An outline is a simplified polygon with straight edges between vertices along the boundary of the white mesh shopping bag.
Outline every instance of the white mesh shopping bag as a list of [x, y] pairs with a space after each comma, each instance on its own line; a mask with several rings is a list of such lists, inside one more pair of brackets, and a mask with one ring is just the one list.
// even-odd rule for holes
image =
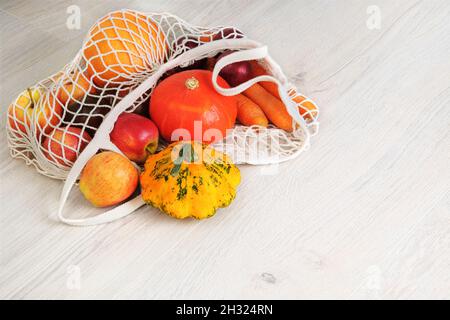
[[[266, 128], [237, 125], [225, 139], [213, 146], [229, 155], [235, 163], [262, 164], [279, 163], [293, 158], [309, 147], [310, 137], [318, 131], [318, 110], [315, 104], [291, 85], [281, 69], [268, 54], [267, 47], [246, 37], [235, 27], [204, 28], [193, 26], [170, 14], [141, 13], [129, 10], [121, 10], [109, 14], [98, 21], [91, 29], [81, 49], [74, 59], [56, 74], [23, 91], [9, 107], [7, 125], [8, 142], [13, 157], [23, 159], [29, 164], [34, 165], [39, 172], [50, 177], [65, 180], [60, 202], [58, 216], [64, 222], [75, 225], [90, 225], [112, 221], [128, 214], [145, 203], [138, 197], [98, 216], [86, 219], [65, 219], [62, 212], [71, 189], [88, 160], [101, 149], [122, 153], [108, 138], [119, 115], [124, 112], [139, 112], [146, 109], [153, 89], [161, 78], [177, 69], [196, 65], [200, 60], [217, 55], [225, 50], [236, 51], [220, 59], [214, 67], [212, 81], [215, 89], [222, 95], [235, 95], [244, 91], [254, 84], [262, 81], [276, 83], [280, 97], [292, 119], [292, 133], [270, 126]], [[217, 78], [221, 70], [230, 63], [256, 59], [270, 75], [262, 75], [232, 88], [223, 88], [218, 85]]]

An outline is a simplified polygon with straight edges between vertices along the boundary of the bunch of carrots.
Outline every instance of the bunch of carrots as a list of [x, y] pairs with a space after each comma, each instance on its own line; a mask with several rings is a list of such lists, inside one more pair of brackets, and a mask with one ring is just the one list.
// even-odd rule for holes
[[[287, 111], [279, 95], [277, 85], [271, 82], [260, 82], [252, 86], [241, 94], [236, 96], [238, 103], [238, 113], [237, 117], [240, 123], [246, 126], [258, 125], [266, 128], [270, 122], [277, 127], [286, 131], [290, 132], [294, 129], [292, 125], [293, 120]], [[312, 121], [317, 115], [317, 107], [311, 102], [306, 100], [304, 96], [298, 95], [295, 91], [291, 91], [290, 95], [293, 99], [293, 101], [299, 104], [299, 111], [306, 121]], [[256, 61], [251, 61], [251, 66], [252, 76], [255, 77], [267, 74], [266, 70]]]

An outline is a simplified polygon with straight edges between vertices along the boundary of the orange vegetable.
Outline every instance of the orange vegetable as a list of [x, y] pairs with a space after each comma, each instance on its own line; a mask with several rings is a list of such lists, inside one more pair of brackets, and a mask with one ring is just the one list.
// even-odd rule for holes
[[[167, 141], [178, 141], [181, 137], [176, 133], [181, 133], [180, 129], [183, 129], [190, 134], [189, 140], [201, 140], [206, 143], [216, 142], [223, 139], [226, 135], [226, 131], [234, 127], [237, 114], [237, 105], [235, 97], [231, 96], [224, 96], [218, 93], [214, 88], [211, 80], [212, 76], [212, 72], [205, 70], [187, 70], [170, 76], [157, 85], [152, 94], [149, 111], [151, 118], [157, 126], [162, 137]], [[230, 88], [224, 79], [219, 76], [218, 83], [221, 87]], [[196, 124], [201, 124], [201, 131], [197, 133]], [[211, 137], [213, 130], [221, 134]], [[202, 136], [197, 136], [200, 132]], [[183, 140], [188, 140], [186, 136]]]
[[[259, 64], [256, 60], [252, 60], [251, 62], [250, 60], [252, 72], [253, 77], [268, 75], [268, 73], [261, 64]], [[274, 96], [279, 99], [281, 99], [278, 92], [278, 87], [275, 83], [271, 82], [259, 82], [260, 85], [270, 93]]]
[[[317, 106], [313, 103], [309, 101], [305, 101], [307, 98], [301, 95], [297, 95], [297, 91], [290, 92], [290, 97], [293, 97], [293, 101], [299, 104], [299, 111], [302, 116], [305, 120], [309, 120], [312, 121], [317, 116], [318, 112]], [[253, 77], [261, 76], [264, 75], [268, 75], [268, 73], [261, 64], [254, 60], [250, 62], [252, 67], [252, 73]], [[276, 84], [272, 82], [260, 82], [259, 84], [270, 93], [275, 97], [281, 100], [280, 96], [278, 92], [278, 88]]]
[[245, 96], [239, 93], [236, 97], [238, 109], [237, 118], [239, 122], [246, 126], [258, 125], [264, 127], [268, 127], [268, 120], [264, 113], [258, 105], [251, 100]]
[[292, 119], [282, 102], [271, 94], [259, 84], [255, 84], [245, 91], [244, 90], [244, 95], [246, 96], [255, 103], [262, 109], [266, 116], [273, 124], [279, 128], [289, 132], [293, 131], [292, 130]]
[[314, 104], [310, 101], [305, 101], [306, 99], [307, 98], [301, 95], [297, 95], [297, 91], [290, 92], [290, 96], [293, 97], [293, 101], [299, 104], [300, 104], [299, 109], [299, 111], [302, 117], [306, 120], [314, 120], [314, 119], [318, 114], [318, 110], [315, 104]]

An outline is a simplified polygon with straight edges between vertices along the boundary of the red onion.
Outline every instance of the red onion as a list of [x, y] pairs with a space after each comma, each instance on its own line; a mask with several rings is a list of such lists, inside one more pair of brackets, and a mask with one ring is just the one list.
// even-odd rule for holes
[[[251, 65], [249, 61], [242, 61], [240, 62], [236, 62], [226, 66], [220, 71], [220, 76], [226, 80], [231, 87], [235, 87], [251, 79], [252, 78], [251, 69]], [[217, 60], [218, 62], [222, 58], [234, 52], [232, 51], [226, 51], [219, 56]]]
[[242, 38], [244, 37], [243, 33], [239, 30], [235, 28], [224, 28], [216, 34], [214, 35], [213, 40], [230, 39], [237, 39]]
[[199, 40], [198, 42], [195, 38], [187, 36], [182, 36], [175, 42], [172, 44], [173, 48], [171, 49], [175, 50], [179, 47], [182, 46], [186, 47], [190, 49], [197, 47], [200, 45]]

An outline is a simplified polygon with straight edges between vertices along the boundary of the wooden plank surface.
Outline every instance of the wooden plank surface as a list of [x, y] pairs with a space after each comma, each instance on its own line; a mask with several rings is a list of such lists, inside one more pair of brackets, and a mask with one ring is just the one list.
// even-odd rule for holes
[[[450, 298], [450, 22], [450, 4], [447, 0], [295, 1], [95, 1], [23, 1], [1, 0], [0, 5], [0, 49], [1, 119], [5, 124], [7, 105], [22, 89], [58, 70], [76, 54], [87, 31], [94, 21], [111, 10], [127, 7], [148, 12], [169, 11], [197, 25], [237, 25], [252, 38], [269, 45], [271, 54], [305, 93], [312, 97], [321, 107], [321, 132], [313, 139], [311, 149], [297, 159], [281, 165], [275, 172], [257, 167], [241, 166], [243, 181], [235, 202], [208, 221], [175, 221], [147, 207], [118, 222], [91, 228], [68, 227], [57, 222], [54, 216], [62, 183], [40, 175], [24, 163], [9, 156], [4, 125], [0, 127], [3, 140], [0, 151], [1, 195], [1, 223], [0, 298], [238, 298], [372, 298], [376, 299], [423, 298]], [[66, 28], [67, 6], [78, 5], [81, 10], [81, 30], [70, 30]], [[93, 211], [75, 196], [69, 213], [74, 216]], [[372, 28], [373, 10], [380, 10], [380, 28]]]

